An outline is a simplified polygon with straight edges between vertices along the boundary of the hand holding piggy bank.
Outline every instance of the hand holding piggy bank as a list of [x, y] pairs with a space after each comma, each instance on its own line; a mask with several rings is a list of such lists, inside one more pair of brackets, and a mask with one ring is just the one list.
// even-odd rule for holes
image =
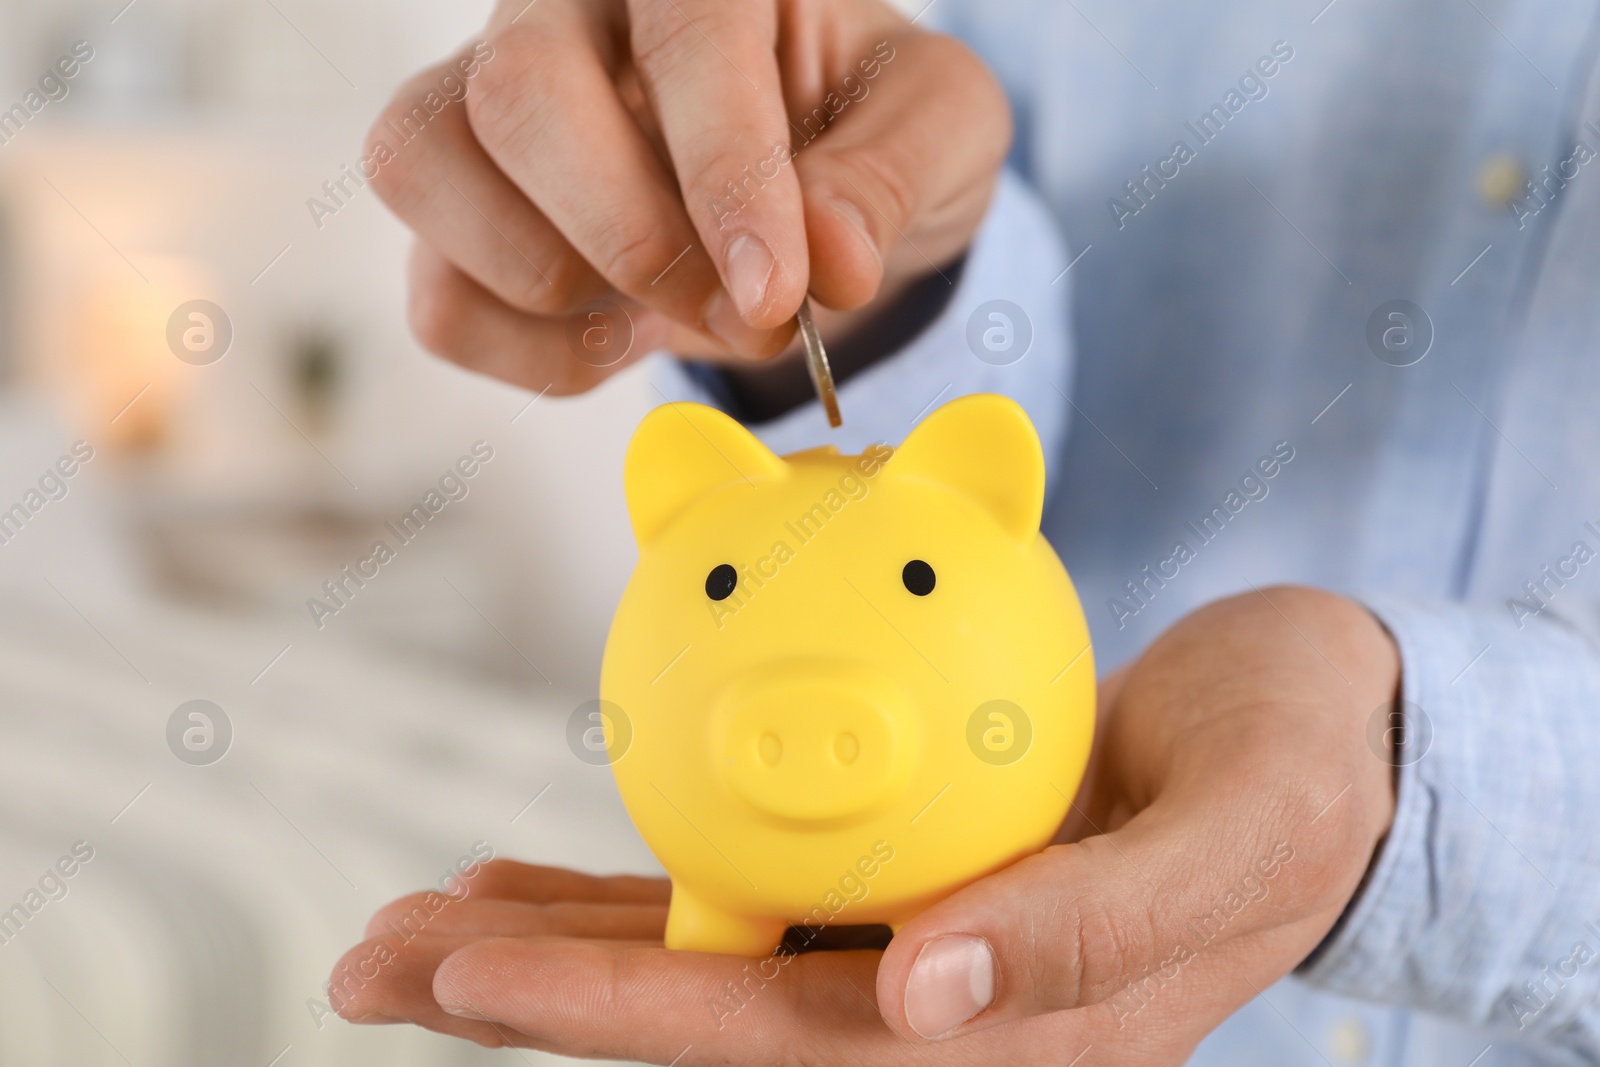
[[641, 557], [612, 624], [602, 669], [601, 699], [612, 710], [607, 739], [619, 788], [633, 821], [672, 879], [666, 947], [753, 956], [773, 952], [787, 927], [902, 923], [948, 894], [1043, 847], [1058, 827], [1081, 780], [1094, 732], [1095, 684], [1087, 627], [1072, 583], [1040, 530], [1045, 466], [1036, 433], [1020, 407], [1004, 397], [972, 394], [935, 410], [896, 450], [879, 444], [854, 457], [821, 447], [779, 458], [730, 417], [700, 404], [668, 404], [648, 414], [629, 445], [624, 486]]

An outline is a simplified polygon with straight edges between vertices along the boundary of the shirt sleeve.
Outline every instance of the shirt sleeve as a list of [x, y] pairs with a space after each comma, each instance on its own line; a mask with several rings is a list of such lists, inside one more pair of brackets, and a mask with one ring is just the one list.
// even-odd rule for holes
[[1368, 736], [1399, 725], [1397, 808], [1394, 823], [1363, 885], [1336, 928], [1299, 972], [1309, 983], [1346, 995], [1419, 1009], [1465, 1023], [1566, 1048], [1591, 1064], [1600, 1062], [1600, 760], [1600, 649], [1577, 629], [1550, 614], [1376, 597], [1366, 601], [1397, 641], [1403, 664], [1401, 719], [1391, 721], [1380, 708]]
[[[848, 454], [880, 441], [897, 445], [921, 417], [954, 397], [977, 392], [995, 392], [1011, 397], [1025, 408], [1040, 435], [1047, 462], [1053, 468], [1066, 434], [1073, 352], [1068, 325], [1069, 275], [1064, 246], [1048, 208], [1019, 178], [1007, 170], [972, 245], [954, 293], [943, 312], [906, 346], [855, 375], [838, 389], [843, 427], [830, 430], [819, 402], [813, 400], [773, 420], [749, 428], [779, 455], [831, 442]], [[658, 360], [656, 386], [664, 397], [725, 407], [716, 391], [674, 359]]]

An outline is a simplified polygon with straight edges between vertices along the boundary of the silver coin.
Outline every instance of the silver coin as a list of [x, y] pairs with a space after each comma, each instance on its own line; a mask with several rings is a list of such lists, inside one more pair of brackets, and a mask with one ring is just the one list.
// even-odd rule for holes
[[814, 386], [826, 412], [830, 426], [837, 428], [843, 424], [831, 371], [823, 344], [812, 314], [808, 297], [799, 306], [796, 317], [806, 351], [807, 367]]

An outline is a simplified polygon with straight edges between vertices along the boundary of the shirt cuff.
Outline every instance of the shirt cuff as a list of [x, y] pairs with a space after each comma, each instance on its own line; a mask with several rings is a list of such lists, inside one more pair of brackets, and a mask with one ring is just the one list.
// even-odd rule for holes
[[[831, 430], [819, 402], [810, 402], [751, 430], [779, 455], [831, 442], [849, 454], [876, 442], [898, 443], [925, 414], [955, 397], [980, 391], [1009, 395], [1025, 408], [1039, 433], [1048, 460], [1058, 455], [1066, 429], [1073, 349], [1068, 326], [1069, 280], [1064, 247], [1048, 209], [1019, 178], [1004, 171], [993, 202], [974, 240], [956, 290], [944, 311], [904, 348], [855, 375], [838, 389], [844, 426]], [[726, 408], [726, 394], [673, 358], [656, 361], [657, 388], [671, 400], [693, 400]]]
[[1600, 966], [1600, 845], [1591, 823], [1600, 806], [1600, 717], [1600, 668], [1593, 647], [1573, 629], [1551, 619], [1516, 619], [1509, 610], [1376, 596], [1364, 600], [1398, 643], [1403, 668], [1400, 719], [1390, 720], [1388, 707], [1376, 708], [1367, 733], [1375, 753], [1384, 751], [1382, 734], [1399, 722], [1401, 743], [1392, 758], [1399, 765], [1395, 820], [1367, 875], [1339, 923], [1297, 973], [1310, 983], [1344, 995], [1426, 1010], [1455, 1020], [1594, 1051]]

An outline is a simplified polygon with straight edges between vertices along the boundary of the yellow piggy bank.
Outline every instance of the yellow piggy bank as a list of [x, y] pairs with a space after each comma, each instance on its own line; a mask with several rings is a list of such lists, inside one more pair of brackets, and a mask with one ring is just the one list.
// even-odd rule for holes
[[1095, 682], [1086, 624], [1071, 579], [1039, 531], [1045, 478], [1039, 438], [1020, 406], [1000, 395], [970, 395], [935, 410], [895, 449], [879, 444], [854, 457], [825, 446], [779, 458], [729, 416], [700, 404], [672, 403], [649, 413], [631, 441], [625, 463], [625, 490], [640, 557], [609, 633], [600, 687], [609, 757], [627, 810], [673, 882], [665, 942], [668, 947], [760, 957], [773, 951], [790, 925], [809, 936], [824, 925], [901, 924], [951, 892], [1044, 846], [1060, 823], [1086, 766], [1094, 728]]

